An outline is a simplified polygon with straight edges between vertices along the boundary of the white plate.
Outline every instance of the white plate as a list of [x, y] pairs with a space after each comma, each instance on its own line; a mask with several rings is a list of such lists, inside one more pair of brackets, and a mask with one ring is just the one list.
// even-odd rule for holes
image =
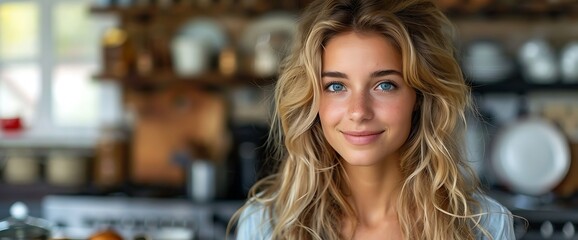
[[498, 178], [513, 191], [521, 194], [534, 195], [541, 195], [549, 192], [561, 182], [567, 173], [570, 165], [570, 156], [568, 144], [563, 134], [554, 126], [545, 120], [539, 119], [526, 119], [515, 123], [508, 127], [497, 137], [492, 155], [492, 166]]

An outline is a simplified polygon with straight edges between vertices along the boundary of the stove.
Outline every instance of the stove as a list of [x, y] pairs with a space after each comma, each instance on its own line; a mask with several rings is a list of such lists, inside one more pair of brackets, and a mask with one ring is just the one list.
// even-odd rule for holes
[[513, 214], [523, 218], [515, 218], [514, 223], [516, 235], [517, 239], [531, 240], [554, 239], [558, 240], [569, 239], [578, 239], [578, 234], [575, 229], [578, 225], [578, 210], [572, 210], [565, 211], [559, 210], [512, 210]]
[[226, 226], [231, 216], [243, 203], [239, 201], [199, 204], [186, 199], [159, 199], [105, 196], [101, 197], [89, 196], [48, 196], [43, 199], [42, 205], [43, 217], [54, 225], [52, 232], [54, 237], [65, 237], [69, 239], [87, 239], [93, 234], [106, 229], [113, 229], [125, 239], [172, 239], [177, 240], [176, 238], [185, 240], [196, 239], [206, 240], [225, 239]]
[[534, 240], [553, 239], [557, 240], [572, 239], [578, 239], [578, 203], [572, 199], [561, 199], [552, 194], [547, 194], [540, 196], [529, 196], [497, 191], [493, 191], [488, 194], [509, 209], [515, 217], [514, 220], [514, 227], [516, 238], [523, 240]]

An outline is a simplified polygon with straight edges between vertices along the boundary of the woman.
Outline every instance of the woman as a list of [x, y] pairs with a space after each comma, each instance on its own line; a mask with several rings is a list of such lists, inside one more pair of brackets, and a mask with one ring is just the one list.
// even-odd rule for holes
[[275, 90], [275, 112], [271, 138], [280, 155], [278, 172], [258, 182], [252, 189], [249, 202], [239, 211], [237, 239], [514, 239], [511, 215], [506, 208], [482, 194], [472, 170], [467, 166], [462, 147], [466, 109], [469, 105], [469, 91], [454, 56], [449, 20], [428, 0], [320, 0], [312, 3], [304, 12], [295, 46], [283, 68]]

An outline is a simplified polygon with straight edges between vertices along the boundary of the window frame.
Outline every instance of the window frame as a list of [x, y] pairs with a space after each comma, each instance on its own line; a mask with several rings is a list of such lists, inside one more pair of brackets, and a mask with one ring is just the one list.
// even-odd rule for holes
[[[92, 1], [88, 0], [0, 0], [0, 5], [7, 3], [20, 3], [29, 2], [36, 3], [38, 7], [38, 23], [39, 38], [36, 44], [38, 44], [38, 52], [36, 57], [14, 60], [0, 60], [0, 71], [7, 63], [24, 62], [37, 64], [39, 69], [40, 83], [40, 94], [34, 116], [31, 126], [18, 133], [6, 133], [0, 130], [0, 148], [24, 147], [93, 148], [99, 135], [99, 126], [93, 127], [84, 127], [58, 126], [55, 121], [54, 115], [52, 86], [54, 81], [54, 76], [56, 68], [59, 64], [70, 62], [92, 64], [99, 66], [98, 56], [94, 59], [78, 57], [66, 58], [59, 58], [56, 54], [56, 47], [54, 43], [55, 23], [53, 17], [55, 6], [64, 2], [76, 2], [85, 1], [89, 7]], [[100, 98], [105, 94], [102, 87], [99, 87], [98, 94]], [[100, 107], [97, 111], [100, 113], [103, 107], [103, 100], [99, 98]]]

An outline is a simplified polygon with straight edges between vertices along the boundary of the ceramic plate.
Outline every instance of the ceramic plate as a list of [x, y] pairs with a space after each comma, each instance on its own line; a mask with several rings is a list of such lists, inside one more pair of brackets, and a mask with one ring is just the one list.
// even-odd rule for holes
[[492, 154], [492, 165], [498, 178], [513, 191], [517, 193], [529, 195], [540, 195], [550, 192], [565, 176], [568, 171], [570, 164], [570, 157], [568, 143], [561, 131], [549, 122], [541, 119], [526, 119], [514, 123], [498, 135], [494, 145], [494, 150]]

